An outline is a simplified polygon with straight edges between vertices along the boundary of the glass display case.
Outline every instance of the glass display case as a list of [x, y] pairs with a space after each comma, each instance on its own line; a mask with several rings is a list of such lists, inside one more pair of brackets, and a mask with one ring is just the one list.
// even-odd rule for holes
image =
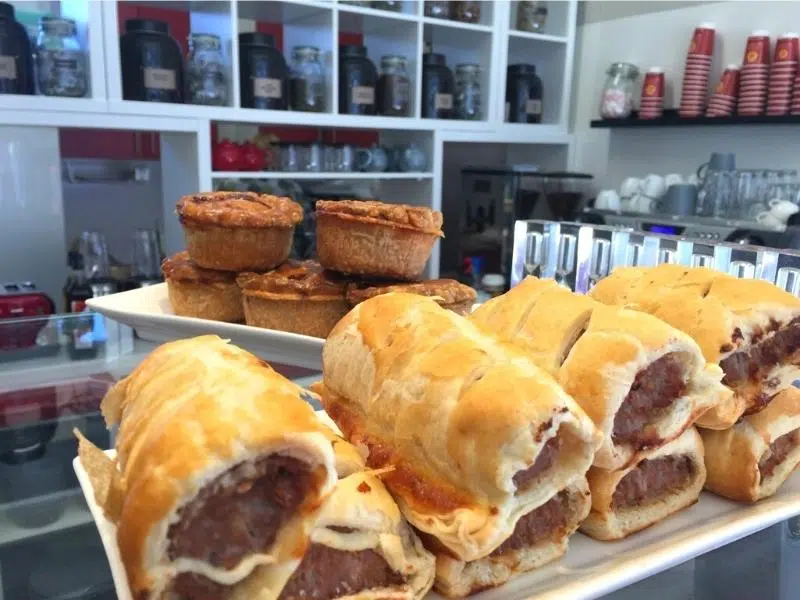
[[[111, 438], [98, 411], [101, 399], [113, 383], [128, 374], [157, 344], [138, 338], [130, 328], [92, 313], [76, 315], [54, 315], [35, 320], [0, 321], [0, 338], [6, 340], [26, 338], [26, 344], [0, 344], [0, 404], [0, 600], [115, 599], [113, 583], [101, 542], [76, 480], [71, 463], [77, 451], [73, 428], [79, 429], [98, 446], [110, 448]], [[757, 598], [761, 600], [790, 600], [800, 587], [795, 565], [800, 557], [800, 522], [793, 518], [648, 578], [629, 587], [601, 597], [607, 600], [631, 600], [645, 597], [651, 600], [711, 600], [721, 598]], [[293, 366], [274, 364], [275, 369], [304, 387], [318, 379], [318, 373]], [[615, 543], [608, 544], [609, 553], [615, 553]]]

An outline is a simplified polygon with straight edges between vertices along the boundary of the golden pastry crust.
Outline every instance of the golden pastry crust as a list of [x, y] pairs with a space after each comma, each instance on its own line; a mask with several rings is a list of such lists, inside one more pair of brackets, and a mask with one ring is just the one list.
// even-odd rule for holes
[[449, 279], [440, 279], [411, 283], [356, 283], [348, 285], [347, 294], [347, 299], [350, 305], [354, 306], [370, 298], [387, 293], [398, 292], [433, 297], [437, 302], [442, 307], [462, 315], [468, 315], [477, 295], [474, 289], [455, 280]]
[[179, 316], [189, 317], [228, 322], [242, 322], [244, 318], [240, 289], [236, 282], [234, 273], [201, 268], [193, 262], [185, 250], [164, 260], [162, 264], [162, 271], [166, 281], [169, 300], [174, 313]]
[[429, 233], [442, 237], [443, 216], [441, 212], [426, 208], [399, 204], [392, 204], [375, 201], [350, 200], [332, 201], [319, 200], [316, 204], [315, 209], [318, 215], [335, 215], [342, 219], [387, 225]]
[[181, 198], [177, 205], [176, 211], [183, 224], [207, 225], [230, 228], [261, 228], [268, 227], [291, 228], [303, 220], [303, 209], [289, 198], [251, 192], [239, 192], [219, 191], [188, 195]]
[[344, 273], [367, 277], [411, 281], [419, 279], [436, 241], [441, 235], [442, 213], [425, 208], [387, 204], [371, 201], [318, 201], [317, 206], [317, 251], [320, 262], [324, 268]]
[[245, 323], [252, 326], [295, 333], [321, 338], [325, 338], [338, 321], [348, 312], [349, 306], [345, 298], [346, 282], [335, 274], [323, 270], [316, 261], [288, 261], [275, 270], [264, 274], [242, 273], [236, 279], [242, 293]]
[[268, 292], [276, 294], [307, 297], [324, 296], [334, 296], [340, 298], [344, 295], [347, 283], [341, 276], [324, 270], [318, 262], [313, 260], [289, 260], [274, 270], [261, 274], [249, 272], [241, 273], [236, 279], [239, 286], [244, 290]]

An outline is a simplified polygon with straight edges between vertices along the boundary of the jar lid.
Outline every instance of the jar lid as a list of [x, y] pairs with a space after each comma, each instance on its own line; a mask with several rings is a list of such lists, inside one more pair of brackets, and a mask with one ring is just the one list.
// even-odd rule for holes
[[446, 65], [446, 59], [444, 54], [438, 53], [427, 53], [423, 55], [423, 65]]
[[339, 53], [340, 57], [367, 57], [367, 50], [365, 46], [359, 45], [351, 45], [339, 45]]
[[143, 31], [147, 31], [166, 34], [169, 34], [169, 26], [167, 22], [151, 19], [130, 19], [125, 22], [125, 32]]
[[507, 67], [507, 73], [513, 75], [536, 75], [536, 69], [535, 65], [531, 64], [526, 64], [522, 63], [520, 64], [512, 64]]
[[402, 55], [385, 55], [381, 57], [381, 63], [391, 64], [396, 63], [406, 63], [407, 61], [406, 57]]
[[292, 48], [292, 53], [300, 55], [310, 55], [317, 56], [320, 51], [318, 47], [305, 45], [297, 46]]
[[476, 72], [480, 71], [480, 65], [475, 63], [464, 63], [456, 65], [456, 71]]
[[503, 288], [505, 284], [505, 279], [503, 275], [499, 274], [487, 274], [482, 277], [481, 282], [484, 288], [490, 288], [494, 289]]
[[0, 16], [6, 17], [14, 20], [15, 14], [14, 7], [12, 4], [5, 2], [0, 2]]
[[271, 47], [275, 47], [275, 39], [273, 35], [259, 32], [249, 32], [245, 33], [239, 33], [238, 40], [240, 45], [264, 46]]
[[76, 22], [72, 19], [46, 15], [39, 17], [38, 21], [39, 27], [44, 30], [61, 35], [75, 35], [77, 30]]
[[639, 73], [639, 70], [637, 66], [631, 63], [623, 62], [613, 62], [609, 67], [607, 71], [608, 74], [613, 74], [617, 72], [628, 73], [633, 77], [638, 77]]

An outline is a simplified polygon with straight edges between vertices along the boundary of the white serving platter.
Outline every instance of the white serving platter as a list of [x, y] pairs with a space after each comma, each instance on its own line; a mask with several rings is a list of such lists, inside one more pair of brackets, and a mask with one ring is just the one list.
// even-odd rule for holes
[[166, 284], [162, 283], [120, 293], [89, 299], [86, 305], [92, 310], [133, 328], [142, 339], [154, 342], [163, 342], [205, 334], [216, 334], [252, 352], [266, 361], [320, 370], [323, 339], [293, 333], [195, 318], [178, 316], [173, 313], [168, 297]]
[[[795, 473], [776, 495], [755, 505], [741, 505], [704, 491], [695, 505], [648, 529], [617, 542], [598, 542], [578, 533], [572, 537], [567, 555], [558, 560], [530, 573], [521, 576], [503, 586], [474, 595], [474, 600], [590, 600], [622, 588], [710, 551], [757, 532], [800, 513], [800, 477]], [[77, 457], [73, 461], [73, 466], [98, 530], [109, 561], [119, 600], [132, 600], [116, 540], [116, 527], [105, 516], [96, 502], [88, 475]], [[429, 600], [441, 600], [439, 594], [430, 593]], [[320, 418], [328, 423], [333, 423], [319, 410]], [[115, 451], [110, 449], [107, 454], [114, 457]]]

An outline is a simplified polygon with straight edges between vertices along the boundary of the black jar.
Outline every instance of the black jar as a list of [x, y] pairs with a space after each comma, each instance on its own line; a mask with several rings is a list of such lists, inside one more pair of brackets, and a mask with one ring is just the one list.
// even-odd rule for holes
[[378, 81], [377, 94], [378, 112], [385, 116], [409, 116], [410, 84], [407, 68], [407, 61], [405, 57], [400, 55], [388, 55], [381, 58], [381, 73]]
[[25, 27], [15, 20], [14, 8], [10, 3], [0, 2], [0, 94], [20, 94], [33, 95], [35, 91], [33, 60], [30, 42]]
[[446, 65], [445, 55], [438, 53], [425, 53], [423, 57], [422, 106], [422, 118], [451, 119], [454, 115], [454, 99], [455, 85], [453, 73]]
[[288, 109], [289, 101], [289, 70], [283, 55], [275, 46], [275, 41], [272, 35], [256, 32], [239, 34], [239, 70], [241, 106], [251, 108], [282, 110]]
[[506, 98], [506, 121], [513, 123], [541, 123], [542, 117], [542, 106], [543, 86], [541, 80], [536, 74], [535, 66], [530, 64], [514, 64], [507, 67]]
[[125, 32], [120, 39], [120, 51], [122, 70], [122, 83], [123, 99], [130, 100], [175, 103], [183, 103], [184, 76], [182, 52], [176, 40], [170, 36], [168, 24], [161, 21], [146, 19], [132, 19], [125, 22]]
[[365, 46], [351, 45], [339, 45], [339, 114], [366, 115], [376, 115], [376, 89], [378, 77], [375, 66], [367, 56], [367, 50]]

